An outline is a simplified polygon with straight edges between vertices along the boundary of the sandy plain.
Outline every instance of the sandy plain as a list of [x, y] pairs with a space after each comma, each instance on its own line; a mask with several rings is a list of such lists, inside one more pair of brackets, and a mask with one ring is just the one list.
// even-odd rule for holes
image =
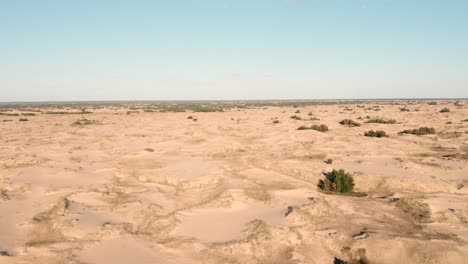
[[[48, 111], [77, 111], [66, 107], [58, 109], [54, 106], [5, 107], [0, 119], [0, 263], [114, 263], [279, 263], [468, 263], [468, 101], [456, 103], [445, 100], [433, 105], [426, 101], [397, 101], [342, 103], [320, 105], [233, 107], [220, 112], [176, 112], [142, 111], [145, 105], [89, 107], [90, 114], [47, 114]], [[327, 194], [317, 189], [317, 182], [325, 177], [322, 173], [341, 168], [353, 174], [357, 191], [367, 193], [364, 197]], [[433, 126], [438, 133], [424, 136], [398, 135], [400, 130]], [[397, 124], [365, 123], [367, 116], [395, 119]], [[330, 131], [296, 130], [300, 125], [326, 124]], [[371, 129], [385, 131], [389, 136], [385, 138], [366, 138], [362, 133]], [[358, 127], [348, 127], [338, 123], [347, 117], [363, 124]], [[442, 107], [448, 107], [451, 112], [441, 113]], [[292, 115], [300, 116], [301, 120], [290, 119]], [[333, 164], [324, 163], [325, 159], [333, 159]], [[84, 118], [90, 122], [74, 123]], [[32, 111], [34, 116], [21, 116]], [[411, 111], [401, 111], [405, 106]]]

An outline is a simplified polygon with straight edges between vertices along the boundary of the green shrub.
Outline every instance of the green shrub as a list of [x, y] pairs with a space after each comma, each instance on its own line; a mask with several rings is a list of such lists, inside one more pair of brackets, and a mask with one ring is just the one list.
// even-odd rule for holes
[[326, 191], [340, 193], [352, 193], [354, 190], [354, 180], [351, 174], [347, 173], [342, 169], [338, 170], [334, 170], [330, 173], [326, 174], [326, 180], [319, 180], [318, 186], [321, 190]]
[[19, 121], [23, 122], [30, 121], [28, 119], [24, 118], [20, 118]]
[[446, 107], [442, 109], [441, 108], [440, 113], [442, 113], [450, 112], [450, 109]]
[[386, 119], [378, 118], [372, 118], [374, 119], [368, 119], [370, 120], [366, 121], [366, 123], [370, 123], [387, 124], [395, 124], [397, 123], [396, 120], [392, 119], [384, 120]]
[[0, 115], [7, 116], [19, 116], [19, 114], [17, 113], [0, 113]]
[[369, 130], [364, 133], [364, 136], [371, 137], [376, 137], [378, 138], [387, 137], [386, 132], [381, 130], [373, 131], [375, 130]]
[[33, 113], [23, 113], [20, 115], [25, 116], [34, 116], [37, 114]]
[[405, 108], [400, 108], [400, 111], [405, 112], [409, 112], [410, 110], [408, 108], [404, 107]]
[[361, 124], [354, 121], [355, 120], [349, 119], [345, 119], [339, 122], [341, 125], [354, 126], [360, 126]]
[[296, 129], [299, 130], [315, 130], [320, 132], [324, 132], [328, 131], [328, 127], [326, 125], [322, 124], [320, 125], [311, 125], [310, 127], [304, 126], [300, 126], [300, 127]]
[[420, 127], [422, 128], [414, 129], [410, 129], [404, 130], [398, 133], [401, 134], [407, 134], [420, 135], [435, 134], [435, 129], [431, 127], [432, 128], [426, 127]]
[[437, 105], [439, 103], [435, 102], [429, 102], [428, 105]]
[[295, 115], [294, 115], [289, 117], [292, 119], [299, 120], [303, 119], [299, 116]]
[[71, 125], [76, 126], [91, 125], [95, 124], [99, 124], [99, 122], [94, 120], [82, 119], [80, 119], [76, 121]]
[[333, 160], [332, 159], [328, 159], [324, 161], [326, 164], [332, 164], [333, 162]]

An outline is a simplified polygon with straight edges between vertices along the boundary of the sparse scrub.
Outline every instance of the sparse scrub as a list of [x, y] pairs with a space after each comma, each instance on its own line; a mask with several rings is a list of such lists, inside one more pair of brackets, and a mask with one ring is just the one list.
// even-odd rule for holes
[[95, 124], [99, 124], [99, 122], [94, 120], [82, 119], [80, 119], [76, 121], [71, 125], [78, 126], [91, 125]]
[[19, 114], [17, 113], [0, 113], [0, 115], [7, 116], [19, 116]]
[[369, 137], [376, 137], [378, 138], [387, 137], [386, 132], [381, 130], [373, 131], [375, 130], [369, 130], [364, 133], [364, 136]]
[[410, 110], [406, 107], [402, 107], [404, 108], [400, 108], [400, 111], [405, 112], [409, 112]]
[[450, 112], [450, 109], [446, 107], [442, 109], [441, 108], [440, 113], [445, 113]]
[[385, 120], [387, 119], [377, 118], [373, 118], [366, 121], [366, 123], [370, 123], [387, 124], [396, 124], [397, 122], [397, 121], [393, 119], [389, 119]]
[[343, 169], [337, 170], [334, 169], [331, 173], [325, 173], [326, 179], [324, 180], [320, 179], [318, 185], [320, 189], [327, 192], [342, 193], [354, 193], [354, 179], [351, 174], [344, 171]]
[[296, 114], [300, 113], [300, 110], [296, 110], [295, 112]]
[[20, 115], [25, 116], [36, 116], [36, 114], [34, 113], [23, 113]]
[[349, 119], [345, 119], [339, 122], [341, 125], [354, 126], [360, 126], [361, 124], [354, 121], [355, 120]]
[[30, 121], [28, 119], [24, 118], [20, 118], [19, 121], [21, 122], [25, 122]]
[[328, 159], [324, 161], [326, 164], [332, 164], [333, 162], [333, 160], [332, 159]]
[[422, 128], [414, 129], [407, 129], [400, 132], [398, 133], [401, 134], [407, 134], [420, 135], [435, 134], [435, 129], [431, 127], [432, 128], [426, 127], [420, 127]]
[[281, 122], [278, 120], [273, 120], [273, 124], [277, 124]]
[[297, 120], [301, 120], [302, 118], [300, 116], [294, 115], [289, 117], [292, 119]]
[[322, 124], [320, 125], [311, 125], [310, 127], [304, 126], [300, 126], [300, 127], [296, 129], [299, 130], [315, 130], [320, 132], [324, 132], [328, 131], [328, 127], [326, 125]]
[[193, 119], [193, 116], [188, 116], [187, 119]]

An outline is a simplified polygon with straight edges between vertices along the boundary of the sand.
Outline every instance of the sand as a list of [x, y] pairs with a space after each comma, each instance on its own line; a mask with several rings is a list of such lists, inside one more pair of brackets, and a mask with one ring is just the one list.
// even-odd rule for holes
[[[0, 128], [0, 263], [208, 263], [336, 263], [360, 259], [369, 263], [468, 263], [468, 121], [468, 101], [454, 107], [453, 101], [439, 101], [437, 105], [431, 105], [426, 101], [391, 101], [345, 104], [293, 106], [269, 106], [227, 109], [223, 112], [142, 112], [128, 113], [125, 106], [87, 107], [93, 114], [46, 114], [45, 111], [75, 111], [58, 109], [53, 106], [28, 107], [40, 111], [23, 123], [19, 121], [20, 116], [0, 116]], [[316, 187], [325, 172], [341, 168], [354, 175], [356, 191], [367, 193], [365, 198], [323, 193]], [[437, 134], [423, 136], [399, 135], [399, 131], [423, 126], [435, 127]], [[325, 124], [330, 130], [324, 133], [313, 130], [296, 130], [300, 125]], [[367, 116], [398, 120], [396, 124], [365, 123]], [[385, 131], [390, 137], [372, 138], [363, 136], [364, 132], [372, 129]], [[343, 126], [338, 123], [347, 117], [363, 124], [358, 127]], [[93, 120], [88, 124], [72, 124], [82, 118]], [[10, 107], [8, 113], [28, 112], [23, 109]], [[451, 112], [439, 113], [444, 106], [450, 108]], [[333, 164], [324, 163], [325, 159], [333, 159]], [[297, 114], [302, 120], [290, 119]], [[405, 105], [410, 111], [399, 111]], [[189, 114], [198, 120], [188, 119]]]

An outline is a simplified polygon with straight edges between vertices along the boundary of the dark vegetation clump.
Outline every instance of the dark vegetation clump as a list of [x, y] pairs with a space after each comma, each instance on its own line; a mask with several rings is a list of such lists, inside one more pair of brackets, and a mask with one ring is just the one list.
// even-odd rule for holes
[[308, 127], [306, 126], [302, 126], [296, 129], [299, 130], [315, 130], [320, 132], [324, 132], [328, 131], [328, 127], [326, 125], [322, 124], [320, 125], [312, 125]]
[[373, 131], [375, 130], [369, 130], [364, 133], [364, 136], [369, 137], [376, 137], [378, 138], [387, 137], [386, 132], [381, 130]]
[[273, 124], [277, 124], [281, 121], [278, 120], [273, 120]]
[[442, 113], [450, 112], [450, 109], [446, 107], [442, 109], [441, 108], [440, 113]]
[[25, 116], [36, 116], [36, 114], [34, 113], [23, 113], [20, 115]]
[[19, 114], [17, 113], [0, 113], [0, 115], [7, 116], [19, 116]]
[[95, 124], [99, 124], [99, 122], [94, 120], [82, 119], [80, 119], [76, 121], [71, 125], [78, 126], [91, 125]]
[[429, 102], [428, 105], [436, 105], [439, 103], [432, 101], [434, 102]]
[[345, 119], [339, 122], [341, 125], [354, 126], [360, 126], [361, 124], [351, 119]]
[[332, 159], [328, 159], [324, 161], [326, 164], [332, 164], [333, 162], [333, 160]]
[[399, 109], [401, 110], [399, 111], [405, 112], [409, 112], [410, 110], [408, 108], [404, 107]]
[[302, 118], [300, 116], [294, 115], [289, 117], [292, 119], [297, 120], [301, 120]]
[[407, 134], [420, 135], [435, 134], [435, 129], [431, 127], [420, 127], [422, 128], [414, 129], [407, 129], [400, 132], [398, 133], [401, 134]]
[[296, 114], [300, 113], [300, 110], [296, 110], [295, 112]]
[[83, 110], [79, 112], [73, 112], [57, 111], [46, 111], [45, 114], [58, 115], [67, 115], [84, 114], [91, 114], [94, 112], [90, 112], [88, 111]]
[[193, 116], [188, 116], [187, 119], [193, 119]]
[[385, 120], [387, 119], [377, 118], [373, 118], [366, 121], [366, 123], [370, 123], [387, 124], [396, 124], [397, 122], [397, 121], [393, 119], [389, 119]]
[[327, 192], [342, 193], [354, 193], [354, 179], [351, 174], [344, 171], [343, 169], [337, 170], [334, 169], [331, 173], [325, 173], [326, 179], [322, 180], [321, 178], [318, 183], [318, 187], [322, 190]]
[[19, 121], [24, 122], [30, 121], [28, 119], [24, 118], [20, 118]]

